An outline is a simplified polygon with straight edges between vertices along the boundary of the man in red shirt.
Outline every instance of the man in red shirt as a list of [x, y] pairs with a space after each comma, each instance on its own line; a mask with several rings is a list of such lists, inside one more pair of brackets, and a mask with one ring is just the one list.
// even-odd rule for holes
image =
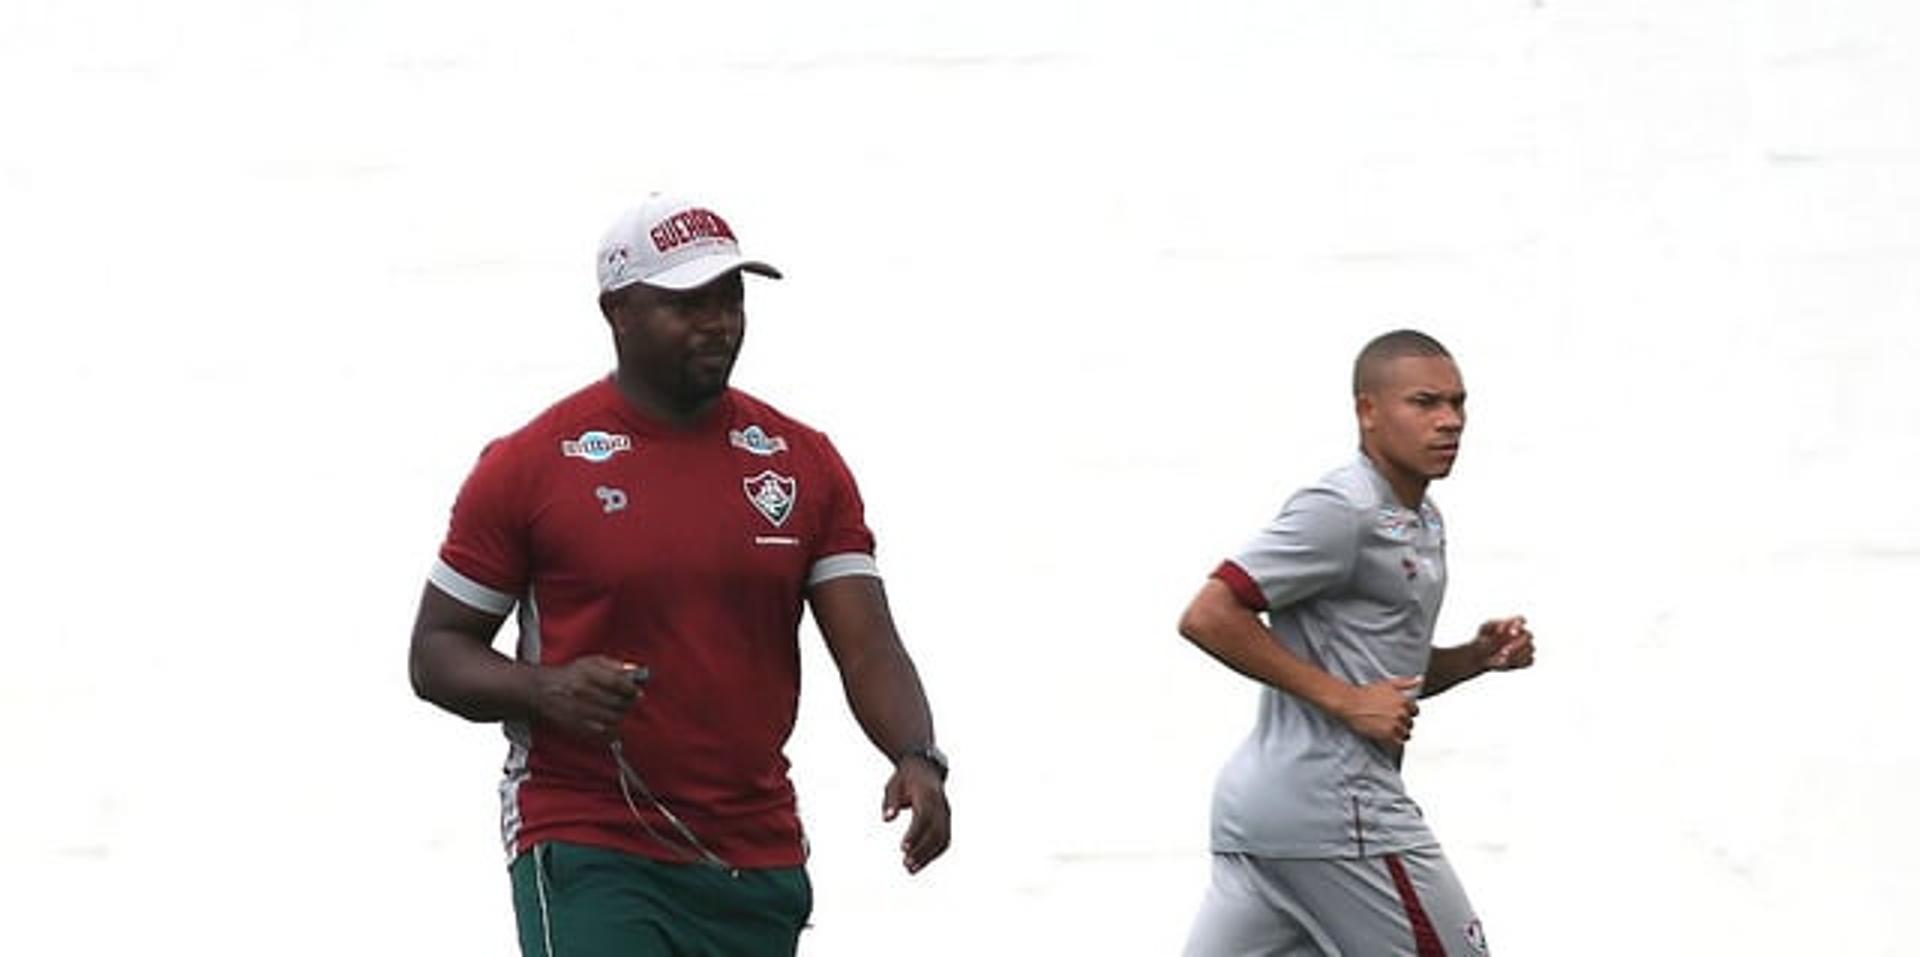
[[[601, 310], [613, 332], [618, 368], [487, 446], [456, 499], [448, 533], [422, 596], [410, 649], [410, 675], [418, 695], [472, 721], [502, 721], [511, 745], [501, 789], [502, 822], [524, 955], [792, 954], [811, 909], [804, 839], [782, 749], [795, 721], [799, 684], [798, 623], [809, 605], [840, 672], [853, 712], [872, 742], [896, 765], [884, 793], [885, 817], [912, 811], [902, 846], [906, 870], [917, 872], [945, 851], [949, 837], [945, 758], [937, 748], [924, 691], [891, 620], [855, 481], [827, 437], [727, 383], [744, 331], [744, 272], [778, 279], [772, 266], [743, 258], [728, 223], [704, 207], [657, 195], [619, 219], [602, 242], [598, 262]], [[517, 654], [509, 659], [491, 641], [509, 612], [518, 618]]]

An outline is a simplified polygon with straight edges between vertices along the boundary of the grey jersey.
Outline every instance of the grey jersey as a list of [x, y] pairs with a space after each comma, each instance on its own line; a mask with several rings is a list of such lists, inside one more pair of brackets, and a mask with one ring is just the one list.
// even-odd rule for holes
[[[1267, 611], [1271, 632], [1291, 653], [1356, 686], [1425, 672], [1445, 585], [1444, 530], [1439, 510], [1428, 500], [1417, 511], [1400, 505], [1387, 482], [1362, 455], [1293, 495], [1276, 518], [1215, 573], [1247, 607]], [[1364, 739], [1318, 707], [1272, 687], [1264, 687], [1255, 727], [1220, 773], [1214, 794], [1211, 837], [1213, 850], [1283, 858], [1356, 857], [1414, 849], [1436, 843], [1401, 781], [1398, 752]]]

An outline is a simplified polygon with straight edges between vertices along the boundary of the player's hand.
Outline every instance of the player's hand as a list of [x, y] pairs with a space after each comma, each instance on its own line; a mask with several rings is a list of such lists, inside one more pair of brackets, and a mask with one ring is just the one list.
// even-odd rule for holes
[[1514, 670], [1532, 666], [1534, 659], [1534, 640], [1523, 615], [1485, 621], [1481, 626], [1473, 641], [1479, 659], [1486, 670]]
[[904, 809], [911, 810], [911, 819], [901, 843], [905, 870], [916, 874], [948, 849], [950, 837], [950, 809], [939, 773], [925, 761], [909, 756], [900, 761], [885, 787], [883, 803], [883, 820], [891, 822]]
[[632, 679], [637, 666], [601, 655], [590, 655], [559, 665], [538, 667], [535, 672], [534, 711], [538, 717], [571, 733], [596, 740], [612, 740], [613, 732], [642, 695], [641, 683]]
[[1396, 677], [1354, 688], [1339, 710], [1337, 715], [1361, 736], [1392, 746], [1397, 746], [1409, 740], [1415, 716], [1420, 712], [1416, 699], [1423, 679], [1417, 677]]

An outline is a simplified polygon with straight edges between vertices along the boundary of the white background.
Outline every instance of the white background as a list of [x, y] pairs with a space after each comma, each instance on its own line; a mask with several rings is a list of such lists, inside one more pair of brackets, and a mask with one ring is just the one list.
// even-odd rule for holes
[[740, 384], [831, 432], [861, 478], [895, 606], [954, 761], [955, 849], [928, 873], [907, 879], [877, 808], [886, 768], [856, 731], [813, 633], [795, 758], [819, 901], [803, 954], [1174, 953], [1206, 882], [1205, 813], [1213, 773], [1253, 718], [1255, 690], [1180, 641], [1172, 623], [1207, 571], [1303, 482], [1350, 454], [1347, 363], [1372, 333], [1417, 324], [1455, 350], [1474, 396], [1466, 455], [1436, 496], [1450, 514], [1452, 580], [1443, 641], [1498, 613], [1529, 613], [1542, 646], [1533, 672], [1489, 678], [1427, 704], [1407, 774], [1503, 954], [1910, 954], [1920, 759], [1909, 725], [1920, 564], [1920, 332], [1920, 20], [1901, 2], [1060, 3], [565, 3], [501, 10], [464, 3], [8, 1], [0, 9], [0, 407], [6, 444], [0, 561], [10, 615], [1, 683], [0, 896], [9, 953], [513, 953], [507, 886], [494, 836], [500, 737], [415, 701], [403, 673], [410, 618], [456, 487], [481, 446], [612, 364], [591, 286], [592, 244], [620, 208], [658, 187], [705, 196], [788, 281], [753, 284]]

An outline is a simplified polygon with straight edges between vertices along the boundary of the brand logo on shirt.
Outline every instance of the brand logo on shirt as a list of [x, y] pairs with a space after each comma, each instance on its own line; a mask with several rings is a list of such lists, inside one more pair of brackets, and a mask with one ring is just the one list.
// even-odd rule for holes
[[756, 475], [742, 480], [743, 489], [748, 499], [758, 511], [776, 527], [783, 525], [791, 513], [797, 494], [797, 483], [795, 479], [767, 470]]
[[753, 424], [742, 430], [730, 430], [729, 441], [733, 447], [742, 449], [757, 456], [767, 456], [786, 451], [788, 447], [785, 438], [777, 436], [769, 436], [759, 425]]
[[628, 502], [627, 494], [621, 489], [603, 485], [595, 488], [594, 493], [602, 505], [603, 513], [609, 514], [624, 510]]
[[620, 452], [630, 450], [633, 446], [632, 439], [626, 435], [609, 433], [597, 430], [585, 431], [576, 439], [562, 440], [562, 452], [567, 457], [577, 457], [593, 463], [605, 462]]

